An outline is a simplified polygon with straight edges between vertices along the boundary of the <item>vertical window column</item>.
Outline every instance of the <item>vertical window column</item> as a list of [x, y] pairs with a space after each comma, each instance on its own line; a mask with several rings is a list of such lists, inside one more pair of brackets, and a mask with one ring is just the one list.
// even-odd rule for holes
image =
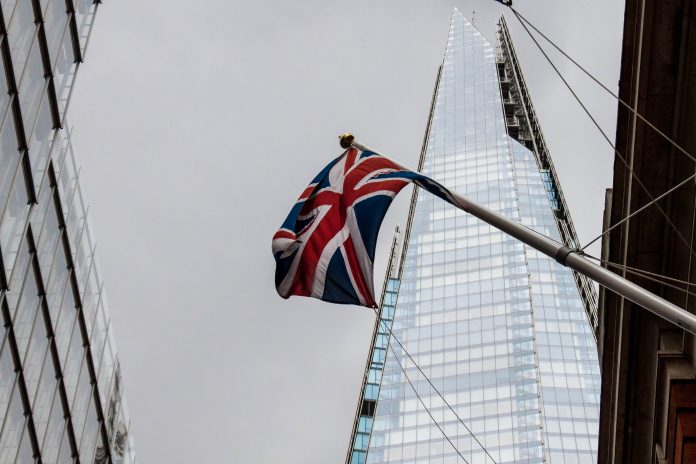
[[400, 279], [388, 277], [380, 306], [379, 320], [377, 324], [375, 336], [372, 343], [368, 367], [363, 383], [359, 413], [354, 429], [348, 464], [365, 464], [380, 389], [390, 338], [390, 332], [393, 322], [394, 314], [400, 283]]

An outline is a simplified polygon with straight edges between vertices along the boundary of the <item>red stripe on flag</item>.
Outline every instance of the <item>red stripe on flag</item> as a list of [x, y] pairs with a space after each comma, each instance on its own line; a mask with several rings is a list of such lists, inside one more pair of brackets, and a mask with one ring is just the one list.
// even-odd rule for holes
[[[321, 255], [331, 239], [342, 229], [345, 222], [345, 216], [329, 211], [324, 217], [305, 243], [295, 279], [292, 286], [291, 294], [310, 296], [312, 291], [315, 276]], [[337, 208], [337, 205], [332, 205], [332, 209]], [[338, 199], [338, 196], [332, 197]]]
[[303, 201], [307, 199], [311, 194], [314, 190], [317, 185], [318, 184], [310, 184], [302, 193], [298, 199], [297, 202]]
[[346, 154], [346, 158], [344, 166], [344, 176], [348, 171], [355, 163], [358, 156], [358, 150], [354, 148], [350, 148], [347, 152]]

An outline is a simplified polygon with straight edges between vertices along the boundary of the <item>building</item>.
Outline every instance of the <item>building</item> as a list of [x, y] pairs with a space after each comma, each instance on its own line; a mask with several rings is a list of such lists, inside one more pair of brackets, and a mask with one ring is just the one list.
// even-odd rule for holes
[[94, 238], [90, 229], [88, 209], [78, 179], [80, 173], [73, 154], [66, 114], [75, 77], [81, 66], [99, 2], [90, 0], [1, 0], [0, 5], [0, 87], [0, 290], [3, 326], [0, 330], [0, 463], [135, 463], [119, 365], [101, 278], [94, 256]]
[[[591, 284], [542, 254], [432, 196], [415, 191], [401, 249], [395, 244], [382, 298], [381, 316], [375, 331], [346, 462], [351, 463], [512, 463], [596, 463], [600, 377], [593, 327], [596, 323], [596, 297]], [[500, 24], [497, 48], [493, 46], [455, 9], [444, 58], [438, 74], [419, 170], [463, 195], [544, 234], [572, 246], [576, 245], [575, 233], [504, 20]]]
[[[598, 343], [600, 348], [602, 375], [599, 463], [696, 463], [696, 344], [692, 335], [610, 292], [601, 293]], [[696, 154], [696, 94], [693, 83], [696, 78], [696, 3], [691, 0], [660, 1], [656, 0], [626, 0], [619, 97], [690, 154]], [[694, 285], [696, 281], [694, 248], [696, 204], [696, 183], [689, 181], [660, 201], [624, 222], [604, 238], [602, 257], [611, 264], [609, 268], [692, 313], [696, 312]], [[606, 197], [605, 226], [614, 225], [694, 174], [695, 162], [623, 106], [618, 105], [617, 128], [615, 165], [612, 189]]]

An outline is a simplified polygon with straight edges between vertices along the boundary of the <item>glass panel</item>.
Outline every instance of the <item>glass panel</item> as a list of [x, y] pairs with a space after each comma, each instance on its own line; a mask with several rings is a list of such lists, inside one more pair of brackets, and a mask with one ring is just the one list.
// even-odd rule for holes
[[38, 310], [38, 306], [40, 299], [35, 277], [33, 272], [28, 272], [26, 276], [19, 303], [13, 318], [14, 331], [20, 356], [23, 359]]
[[21, 396], [18, 388], [15, 388], [11, 399], [9, 405], [3, 426], [2, 433], [0, 433], [0, 463], [13, 463], [18, 450], [20, 440], [25, 424], [25, 419]]
[[48, 2], [51, 0], [39, 0], [39, 5], [41, 5], [40, 9], [41, 11], [41, 17], [43, 17], [46, 11], [46, 7], [48, 7]]
[[30, 223], [34, 239], [39, 238], [42, 232], [45, 218], [52, 194], [52, 189], [48, 176], [44, 176], [42, 184], [40, 188], [37, 192], [37, 203], [32, 207], [32, 211], [30, 215]]
[[97, 419], [95, 404], [93, 399], [90, 395], [87, 414], [85, 423], [85, 427], [80, 445], [80, 457], [86, 461], [84, 462], [93, 462], [95, 451], [97, 436], [100, 428], [100, 424]]
[[85, 50], [87, 39], [88, 38], [93, 21], [95, 12], [97, 5], [91, 0], [74, 0], [75, 12], [75, 17], [77, 25], [79, 41], [80, 41], [80, 47], [83, 54]]
[[33, 134], [29, 141], [29, 154], [31, 162], [32, 174], [36, 189], [38, 190], [46, 171], [49, 159], [51, 145], [55, 135], [48, 96], [45, 92], [42, 101]]
[[63, 437], [57, 461], [57, 464], [73, 464], [74, 461], [72, 457], [73, 453], [69, 442], [67, 429], [66, 429]]
[[92, 326], [93, 326], [100, 292], [100, 282], [97, 281], [96, 265], [93, 265], [90, 272], [90, 276], [88, 279], [87, 285], [83, 294], [82, 303], [82, 308], [88, 334], [91, 334]]
[[6, 26], [9, 22], [10, 24], [17, 0], [0, 0], [0, 4], [2, 8], [3, 17], [4, 17]]
[[[38, 38], [34, 39], [27, 63], [25, 72], [22, 76], [19, 85], [19, 97], [23, 119], [24, 129], [28, 139], [32, 131], [42, 97], [46, 83], [44, 75], [44, 70]], [[14, 74], [19, 78], [20, 74]]]
[[102, 437], [99, 432], [97, 435], [97, 441], [96, 450], [94, 458], [94, 464], [108, 464], [108, 455]]
[[72, 402], [75, 396], [75, 391], [78, 383], [79, 375], [82, 365], [84, 356], [84, 352], [79, 324], [75, 323], [66, 360], [64, 364], [64, 381], [67, 397], [70, 404]]
[[46, 277], [50, 276], [50, 272], [58, 245], [60, 240], [60, 231], [57, 213], [54, 199], [52, 196], [48, 201], [47, 213], [40, 238], [37, 242], [37, 255], [39, 263], [41, 275]]
[[[98, 375], [98, 387], [101, 394], [100, 396], [102, 409], [107, 418], [106, 423], [110, 434], [112, 430], [108, 428], [113, 425], [111, 419], [111, 418], [115, 417], [116, 408], [111, 405], [111, 384], [114, 377], [114, 366], [115, 361], [113, 351], [107, 340], [104, 346], [104, 351], [102, 358]], [[107, 408], [107, 401], [108, 399], [109, 408]]]
[[57, 460], [59, 451], [65, 428], [65, 423], [62, 405], [57, 393], [52, 405], [46, 436], [41, 450], [43, 462], [48, 463], [53, 463]]
[[62, 174], [63, 165], [66, 157], [67, 148], [69, 143], [70, 132], [68, 128], [57, 131], [57, 138], [52, 147], [51, 157], [53, 162], [53, 166], [59, 189], [60, 198], [67, 204], [69, 199], [64, 196], [62, 188], [60, 184], [60, 178]]
[[79, 238], [78, 251], [75, 262], [75, 267], [74, 269], [79, 288], [84, 289], [87, 284], [86, 280], [89, 275], [89, 272], [92, 266], [94, 254], [93, 252], [94, 248], [92, 246], [87, 233], [87, 228], [85, 227], [82, 232], [82, 236]]
[[32, 41], [35, 35], [36, 28], [34, 24], [35, 19], [31, 2], [27, 1], [21, 1], [17, 3], [17, 7], [12, 18], [8, 32], [10, 51], [13, 65], [14, 73], [18, 78], [22, 75]]
[[71, 342], [71, 336], [75, 323], [77, 314], [75, 301], [73, 292], [70, 285], [68, 285], [63, 298], [57, 322], [55, 324], [55, 339], [59, 360], [64, 361]]
[[77, 249], [85, 221], [85, 211], [83, 198], [79, 183], [76, 183], [75, 188], [66, 226], [69, 234], [71, 248]]
[[129, 434], [126, 451], [124, 457], [123, 462], [126, 464], [136, 464], [136, 455], [134, 445], [133, 435]]
[[121, 408], [122, 394], [120, 372], [120, 368], [117, 363], [115, 366], [112, 385], [110, 390], [100, 390], [103, 391], [109, 391], [108, 398], [108, 405], [104, 413], [105, 415], [107, 431], [109, 435], [112, 439], [117, 430], [119, 413]]
[[57, 57], [57, 50], [61, 43], [63, 36], [66, 32], [66, 28], [69, 16], [66, 11], [65, 0], [50, 0], [48, 8], [44, 16], [44, 24], [51, 63], [55, 64]]
[[18, 168], [21, 155], [17, 148], [18, 146], [13, 118], [9, 117], [5, 121], [4, 125], [0, 134], [0, 214], [4, 211], [9, 195], [10, 190]]
[[65, 33], [63, 39], [61, 46], [58, 52], [56, 65], [53, 74], [55, 87], [59, 110], [61, 116], [65, 112], [77, 68], [77, 64], [74, 57], [70, 33]]
[[36, 395], [36, 398], [32, 407], [32, 412], [37, 438], [39, 444], [43, 443], [46, 430], [49, 420], [52, 404], [56, 396], [57, 388], [57, 383], [56, 374], [52, 358], [49, 353], [45, 358], [40, 380]]
[[351, 464], [365, 464], [366, 462], [366, 453], [363, 451], [353, 451], [351, 455]]
[[15, 464], [34, 464], [33, 452], [31, 444], [29, 432], [29, 428], [25, 427], [23, 435], [21, 439], [20, 446], [16, 457]]
[[9, 289], [5, 294], [6, 299], [9, 308], [10, 314], [14, 314], [17, 307], [19, 297], [21, 293], [23, 283], [25, 279], [31, 256], [28, 246], [28, 241], [23, 239], [18, 258], [9, 283]]
[[[1, 59], [0, 61], [0, 122], [3, 121], [7, 113], [11, 99], [11, 97], [9, 94], [9, 90], [4, 63]], [[5, 40], [4, 36], [0, 41]]]
[[28, 350], [23, 362], [23, 371], [30, 404], [33, 403], [41, 372], [48, 349], [48, 338], [44, 319], [40, 305], [38, 306], [36, 321], [32, 330]]
[[0, 228], [0, 247], [4, 261], [5, 271], [7, 276], [11, 275], [14, 264], [23, 234], [29, 209], [25, 180], [23, 175], [17, 175], [14, 182]]
[[129, 426], [125, 409], [122, 405], [119, 412], [117, 424], [115, 429], [115, 433], [112, 439], [112, 457], [115, 464], [124, 462], [124, 459], [128, 445], [128, 426]]
[[45, 15], [49, 0], [39, 0], [41, 16], [45, 21]]
[[53, 265], [46, 290], [46, 295], [49, 308], [59, 308], [66, 286], [68, 282], [69, 272], [63, 246], [59, 244], [56, 249], [55, 257], [53, 261]]
[[[8, 342], [5, 341], [0, 352], [0, 411], [5, 412], [8, 406], [10, 397], [15, 383], [16, 375], [14, 369], [14, 365]], [[0, 413], [0, 427], [3, 420], [3, 415]]]
[[[63, 211], [65, 216], [64, 220], [70, 232], [71, 238], [74, 231], [70, 230], [70, 226], [68, 223], [68, 214], [72, 207], [74, 193], [78, 175], [78, 169], [76, 165], [72, 151], [72, 145], [66, 140], [66, 151], [64, 155], [65, 159], [62, 169], [58, 178], [59, 193], [64, 205]], [[71, 247], [73, 244], [71, 241]]]
[[82, 366], [78, 383], [78, 387], [71, 407], [71, 413], [73, 426], [75, 433], [76, 442], [80, 443], [81, 438], [85, 424], [88, 407], [92, 396], [92, 385], [91, 387], [86, 361]]
[[[103, 350], [107, 338], [107, 334], [109, 327], [109, 321], [104, 311], [102, 302], [100, 301], [99, 307], [95, 321], [94, 329], [92, 333], [91, 344], [91, 350], [93, 357], [94, 367], [96, 372], [99, 372]], [[102, 300], [104, 294], [102, 292]]]

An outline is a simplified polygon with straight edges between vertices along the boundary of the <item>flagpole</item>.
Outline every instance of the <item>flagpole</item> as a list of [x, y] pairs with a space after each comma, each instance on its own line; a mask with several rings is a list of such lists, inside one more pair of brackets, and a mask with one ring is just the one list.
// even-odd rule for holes
[[[589, 260], [574, 250], [493, 211], [469, 200], [455, 192], [451, 192], [454, 206], [476, 217], [507, 234], [521, 241], [544, 254], [554, 259], [562, 265], [570, 268], [588, 277], [608, 289], [648, 310], [670, 322], [696, 335], [696, 316], [599, 265]], [[347, 133], [340, 136], [340, 144], [344, 149], [354, 147], [362, 151], [375, 151], [356, 141], [352, 134]]]

